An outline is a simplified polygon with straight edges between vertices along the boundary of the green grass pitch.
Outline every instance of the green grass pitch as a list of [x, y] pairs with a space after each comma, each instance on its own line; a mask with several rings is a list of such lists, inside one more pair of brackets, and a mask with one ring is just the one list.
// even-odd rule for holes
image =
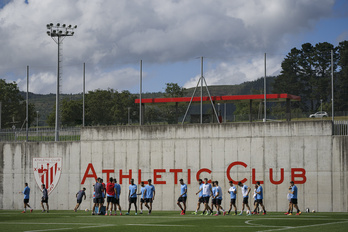
[[271, 212], [266, 215], [238, 216], [227, 215], [225, 216], [207, 216], [193, 215], [188, 211], [186, 215], [181, 216], [179, 211], [155, 211], [150, 215], [144, 214], [135, 216], [132, 210], [131, 215], [115, 216], [92, 216], [91, 212], [79, 211], [78, 212], [53, 210], [48, 213], [42, 213], [40, 209], [33, 212], [21, 213], [21, 211], [7, 210], [0, 210], [0, 231], [30, 231], [34, 232], [55, 231], [82, 231], [87, 232], [91, 231], [96, 232], [101, 231], [105, 232], [110, 231], [149, 231], [153, 232], [162, 231], [168, 232], [173, 231], [186, 231], [193, 232], [198, 231], [200, 232], [209, 231], [293, 231], [299, 232], [301, 231], [348, 231], [348, 213], [303, 213], [299, 216], [287, 216], [282, 213], [275, 213]]

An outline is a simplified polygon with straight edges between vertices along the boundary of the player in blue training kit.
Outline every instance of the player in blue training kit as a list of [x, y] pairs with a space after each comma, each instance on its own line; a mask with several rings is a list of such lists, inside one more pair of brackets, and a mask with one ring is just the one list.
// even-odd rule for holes
[[152, 210], [152, 204], [155, 198], [155, 189], [154, 185], [151, 184], [152, 180], [150, 178], [148, 181], [148, 184], [145, 188], [145, 205], [149, 210], [148, 214], [151, 214]]
[[115, 191], [115, 200], [114, 207], [115, 215], [117, 215], [116, 212], [118, 206], [119, 212], [120, 210], [120, 215], [122, 215], [122, 211], [119, 201], [120, 196], [121, 192], [121, 185], [117, 183], [117, 181], [115, 177], [113, 180]]
[[222, 206], [221, 205], [222, 201], [222, 197], [223, 195], [221, 187], [219, 185], [218, 181], [215, 181], [215, 195], [213, 196], [215, 199], [215, 203], [217, 204], [215, 204], [217, 209], [217, 213], [214, 215], [217, 216], [220, 214], [220, 208], [223, 212], [224, 217], [226, 214], [226, 213]]
[[[42, 192], [43, 194], [41, 202], [42, 210], [43, 208], [42, 212], [45, 212], [45, 210], [48, 214], [49, 212], [48, 198], [48, 194], [47, 190], [44, 183], [43, 185], [42, 183]], [[45, 209], [43, 203], [46, 203], [47, 212]]]
[[[187, 192], [187, 186], [184, 182], [183, 179], [180, 179], [179, 181], [181, 185], [181, 194], [178, 199], [177, 202], [177, 204], [181, 210], [181, 215], [185, 215], [186, 209]], [[183, 203], [183, 207], [181, 206], [181, 202]]]
[[196, 211], [191, 214], [193, 214], [197, 215], [199, 208], [200, 210], [200, 206], [203, 202], [204, 204], [203, 197], [202, 187], [203, 189], [203, 183], [202, 179], [199, 179], [198, 181], [199, 187], [199, 191], [195, 194], [199, 196], [198, 200], [197, 205]]
[[246, 185], [242, 185], [244, 184], [242, 182], [238, 182], [238, 184], [241, 188], [243, 197], [242, 209], [240, 214], [238, 214], [239, 216], [243, 215], [244, 208], [246, 205], [247, 211], [247, 216], [253, 215], [250, 212], [250, 208], [248, 203], [249, 195], [251, 188]]
[[235, 203], [236, 203], [237, 188], [233, 185], [233, 181], [229, 181], [230, 187], [228, 191], [228, 192], [230, 195], [230, 206], [229, 210], [227, 214], [230, 214], [232, 207], [233, 205], [235, 210], [234, 216], [235, 215], [237, 215], [237, 208]]
[[263, 190], [262, 186], [261, 186], [259, 181], [256, 183], [258, 188], [257, 187], [256, 194], [257, 194], [256, 197], [256, 204], [253, 214], [254, 214], [258, 213], [256, 212], [259, 205], [261, 206], [264, 212], [263, 211], [263, 215], [266, 215], [266, 211], [264, 206], [263, 203]]
[[86, 200], [86, 196], [85, 192], [86, 188], [84, 188], [81, 190], [77, 193], [76, 192], [77, 203], [74, 209], [74, 212], [77, 212], [77, 210], [82, 202], [83, 197], [84, 195], [84, 200]]
[[[136, 194], [139, 195], [141, 195], [140, 204], [140, 214], [144, 213], [143, 212], [143, 205], [145, 202], [145, 194], [146, 190], [144, 182], [142, 180], [141, 184], [141, 188], [140, 193]], [[145, 205], [148, 209], [149, 207]]]
[[129, 187], [129, 205], [128, 212], [125, 214], [129, 215], [131, 207], [131, 204], [134, 204], [135, 208], [135, 215], [137, 215], [137, 204], [136, 206], [137, 198], [137, 185], [134, 184], [134, 179], [131, 179], [131, 185]]
[[215, 195], [216, 193], [216, 188], [215, 181], [212, 181], [212, 197], [211, 206], [210, 206], [213, 211], [215, 206], [216, 210], [217, 208]]
[[22, 211], [22, 213], [26, 213], [26, 207], [30, 208], [30, 212], [34, 211], [33, 210], [30, 206], [29, 204], [30, 192], [30, 188], [28, 187], [28, 183], [25, 183], [25, 187], [23, 191], [24, 192], [18, 192], [24, 194], [24, 201], [23, 199], [24, 205], [24, 211]]
[[295, 207], [297, 211], [296, 215], [300, 215], [302, 214], [300, 210], [299, 209], [297, 204], [298, 204], [297, 196], [298, 190], [296, 185], [294, 185], [294, 181], [292, 181], [290, 182], [291, 186], [291, 190], [289, 190], [289, 192], [291, 196], [291, 212], [287, 215], [292, 215], [293, 209], [293, 207]]

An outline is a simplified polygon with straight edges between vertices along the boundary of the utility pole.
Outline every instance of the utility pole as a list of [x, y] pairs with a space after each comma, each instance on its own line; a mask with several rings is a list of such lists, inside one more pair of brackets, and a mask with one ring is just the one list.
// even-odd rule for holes
[[266, 108], [267, 104], [266, 106], [267, 101], [266, 98], [267, 98], [266, 89], [266, 52], [264, 55], [264, 120], [262, 121], [266, 122], [267, 120], [267, 111], [266, 113], [267, 106]]

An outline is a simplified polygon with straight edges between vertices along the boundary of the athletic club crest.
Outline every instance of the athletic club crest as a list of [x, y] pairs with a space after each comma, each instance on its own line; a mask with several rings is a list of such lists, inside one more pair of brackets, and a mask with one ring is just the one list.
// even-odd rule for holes
[[62, 164], [62, 158], [56, 158], [58, 157], [54, 158], [33, 158], [33, 169], [36, 182], [41, 190], [41, 184], [45, 184], [46, 187], [49, 195], [57, 185], [61, 174]]

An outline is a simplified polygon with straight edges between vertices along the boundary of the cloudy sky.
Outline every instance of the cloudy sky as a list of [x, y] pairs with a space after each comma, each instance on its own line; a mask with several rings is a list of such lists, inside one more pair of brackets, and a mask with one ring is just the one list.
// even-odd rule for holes
[[329, 42], [337, 46], [340, 41], [348, 40], [348, 0], [189, 0], [39, 0], [0, 0], [0, 78], [17, 82], [21, 90], [26, 91], [26, 66], [30, 66], [30, 82], [29, 91], [43, 94], [56, 92], [57, 58], [57, 45], [46, 33], [48, 23], [56, 23], [77, 25], [74, 36], [65, 38], [63, 42], [63, 63], [61, 93], [75, 93], [82, 92], [83, 63], [86, 62], [86, 90], [113, 88], [117, 90], [128, 90], [134, 93], [139, 92], [140, 60], [143, 60], [143, 92], [163, 91], [166, 83], [173, 82], [185, 87], [195, 86], [200, 75], [200, 57], [204, 56], [204, 74], [208, 85], [237, 84], [264, 76], [264, 53], [267, 53], [267, 75], [279, 74], [281, 62], [290, 49], [307, 42], [314, 44], [321, 42]]

